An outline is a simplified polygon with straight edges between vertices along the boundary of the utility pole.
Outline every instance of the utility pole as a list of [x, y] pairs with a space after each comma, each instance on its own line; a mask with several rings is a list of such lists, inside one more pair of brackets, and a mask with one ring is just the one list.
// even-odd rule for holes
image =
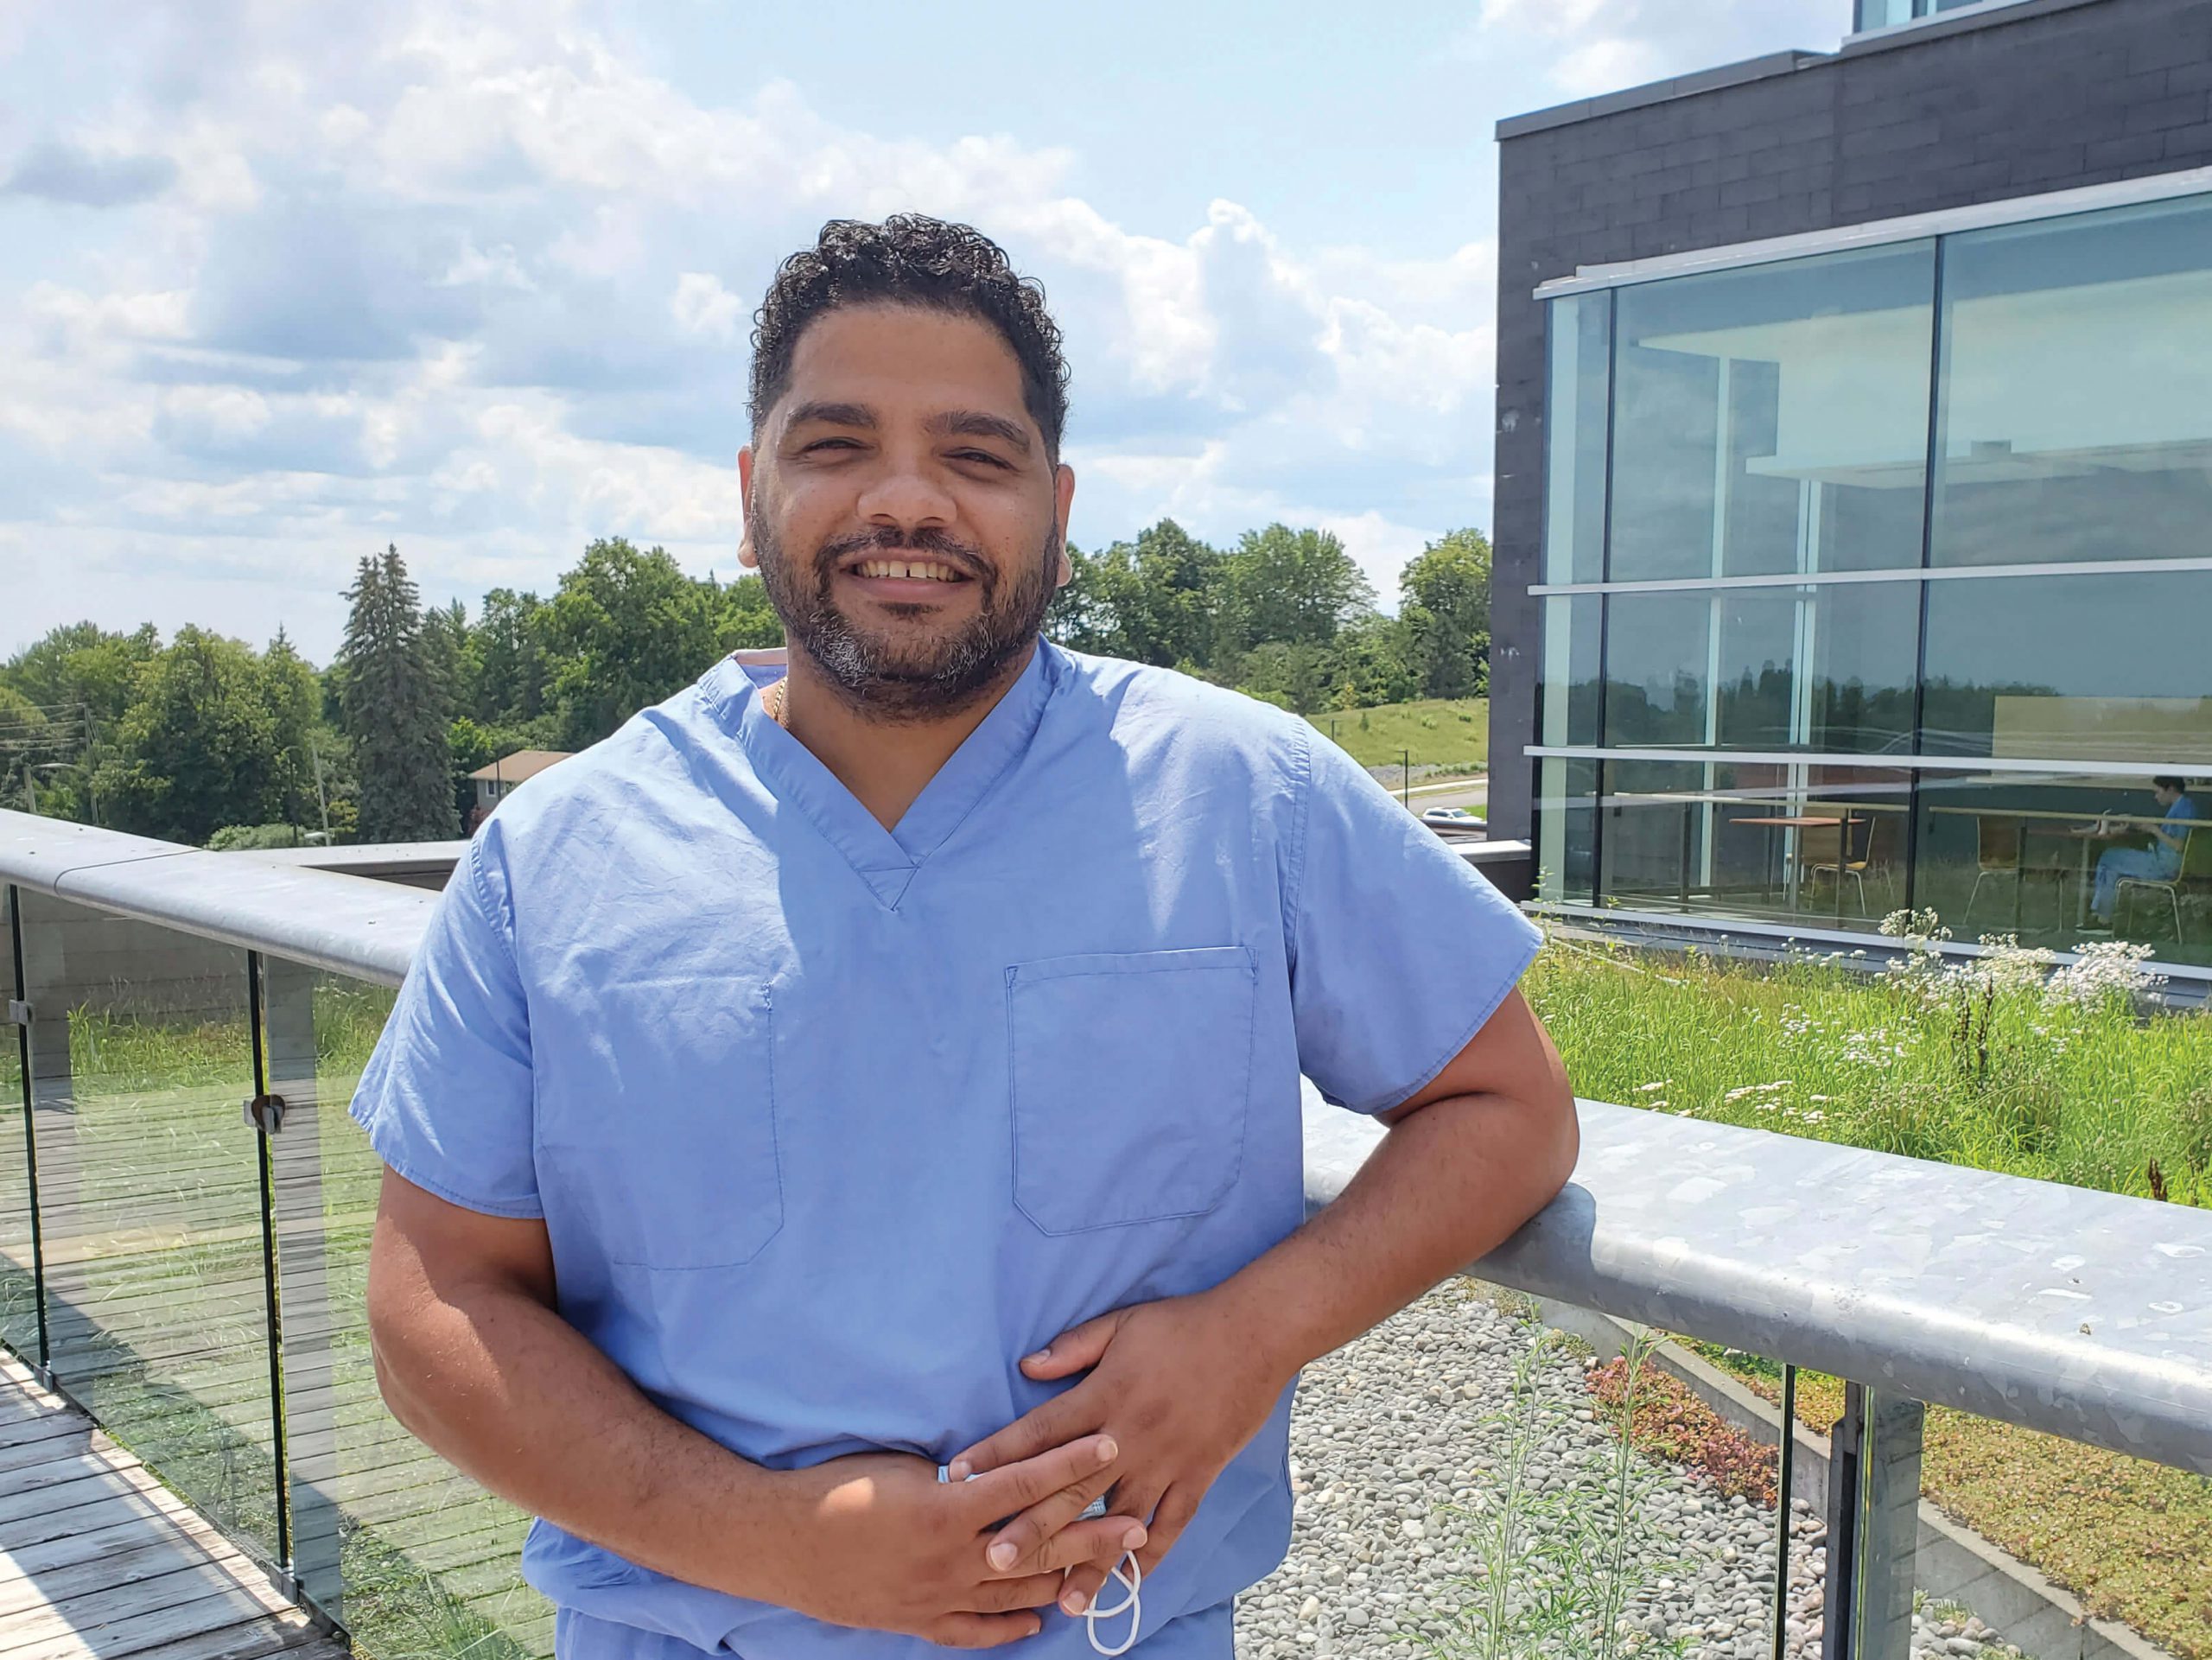
[[318, 749], [310, 732], [308, 741], [317, 792], [319, 812], [326, 846], [329, 842], [330, 830], [327, 814], [327, 799]]

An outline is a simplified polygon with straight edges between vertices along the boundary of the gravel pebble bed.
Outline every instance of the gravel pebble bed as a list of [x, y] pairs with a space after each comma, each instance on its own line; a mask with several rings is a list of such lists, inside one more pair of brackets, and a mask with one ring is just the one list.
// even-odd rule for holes
[[[1245, 1660], [1424, 1654], [1433, 1640], [1453, 1654], [1475, 1652], [1449, 1615], [1474, 1595], [1466, 1511], [1483, 1504], [1511, 1433], [1496, 1416], [1510, 1400], [1513, 1375], [1543, 1330], [1502, 1309], [1484, 1289], [1453, 1280], [1306, 1373], [1293, 1421], [1291, 1467], [1297, 1508], [1291, 1549], [1283, 1566], [1237, 1601], [1237, 1653]], [[1663, 1466], [1651, 1469], [1642, 1512], [1652, 1527], [1639, 1544], [1641, 1584], [1624, 1610], [1633, 1644], [1694, 1660], [1758, 1660], [1770, 1654], [1775, 1518], [1772, 1510], [1720, 1498], [1705, 1478]], [[1531, 1473], [1540, 1496], [1564, 1497], [1610, 1469], [1616, 1443], [1593, 1409], [1580, 1350], [1563, 1345], [1535, 1364], [1545, 1428]], [[1789, 1630], [1792, 1656], [1817, 1657], [1826, 1528], [1799, 1504], [1793, 1513]], [[2015, 1660], [2018, 1653], [1966, 1613], [1930, 1607], [1915, 1619], [1913, 1650], [1923, 1660]]]

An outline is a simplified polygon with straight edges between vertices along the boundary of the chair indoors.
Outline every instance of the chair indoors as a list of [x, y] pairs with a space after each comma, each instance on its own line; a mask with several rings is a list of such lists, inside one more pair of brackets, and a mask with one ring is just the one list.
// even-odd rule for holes
[[2016, 884], [2016, 900], [2023, 896], [2017, 889], [2032, 880], [2050, 882], [2056, 903], [2063, 905], [2058, 895], [2068, 872], [2056, 866], [2030, 866], [2023, 863], [2023, 825], [2020, 820], [1991, 814], [1977, 817], [1977, 875], [1961, 922], [1969, 923], [1986, 882], [2010, 881]]
[[2190, 829], [2184, 836], [2178, 869], [2171, 877], [2121, 877], [2115, 887], [2115, 908], [2120, 925], [2117, 932], [2123, 935], [2130, 934], [2134, 900], [2143, 891], [2164, 895], [2170, 903], [2177, 944], [2186, 944], [2181, 901], [2183, 895], [2212, 892], [2212, 825]]
[[1805, 864], [1805, 881], [1818, 893], [1823, 875], [1839, 883], [1847, 875], [1858, 890], [1858, 914], [1867, 915], [1867, 874], [1873, 867], [1873, 827], [1878, 815], [1840, 808], [1837, 815], [1846, 820], [1842, 833], [1842, 862], [1839, 866], [1833, 855]]

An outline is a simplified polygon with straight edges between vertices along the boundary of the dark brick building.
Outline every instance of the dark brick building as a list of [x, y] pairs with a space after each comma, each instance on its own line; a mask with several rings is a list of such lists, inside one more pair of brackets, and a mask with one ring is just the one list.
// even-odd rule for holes
[[[1873, 863], [1891, 865], [1896, 897], [1942, 898], [1909, 877], [1969, 856], [1945, 838], [1974, 830], [1928, 818], [1932, 787], [1960, 785], [1967, 770], [1916, 760], [1962, 747], [2003, 775], [2019, 759], [2173, 762], [2211, 773], [2212, 706], [2198, 732], [2177, 680], [1992, 688], [1965, 727], [1930, 735], [1926, 685], [1957, 681], [1929, 608], [1959, 565], [2075, 570], [2087, 561], [2157, 562], [2166, 588], [2128, 595], [2127, 616], [2185, 601], [2212, 615], [2212, 564], [2192, 588], [2173, 585], [2212, 553], [2189, 523], [2212, 499], [2212, 430], [2180, 408], [2196, 374], [2212, 368], [2212, 0], [1991, 0], [1852, 36], [1835, 51], [1779, 54], [1501, 122], [1491, 812], [1493, 836], [1530, 836], [1548, 786], [1555, 815], [1578, 818], [1571, 846], [1553, 836], [1554, 898], [1620, 906], [1668, 888], [1690, 908], [1748, 915], [1714, 869], [1759, 860], [1796, 909], [1805, 881], [1865, 883]], [[1920, 634], [1884, 720], [1836, 726], [1838, 699], [1871, 709], [1883, 676], [1867, 658], [1815, 666], [1836, 626], [1796, 614], [1793, 644], [1736, 651], [1725, 643], [1728, 584], [1806, 576], [1806, 605], [1839, 600], [1844, 568], [1895, 578], [1896, 616], [1848, 626]], [[2009, 364], [2044, 354], [2044, 389], [2133, 350], [2110, 316], [2152, 304], [2162, 351], [2179, 351], [2168, 431], [2140, 432], [2123, 388], [2083, 383], [2081, 407], [2012, 430], [1992, 408], [2022, 401], [1971, 365], [1994, 328]], [[1614, 798], [1669, 792], [1802, 800], [1855, 781], [1903, 814], [1875, 860], [1848, 811], [1768, 816], [1841, 818], [1837, 850], [1814, 861], [1789, 836], [1724, 837], [1711, 810], [1663, 833], [1637, 833]], [[1883, 754], [1905, 758], [1892, 777], [1734, 779], [1599, 776], [1611, 752], [1657, 746], [1699, 755]], [[1678, 582], [1713, 602], [1706, 659], [1624, 679], [1624, 581]], [[1928, 403], [1914, 440], [1876, 461], [1866, 421]], [[2114, 749], [2122, 691], [2175, 730]], [[1580, 376], [1580, 437], [1547, 417], [1548, 308], [1554, 401]], [[2063, 611], [2096, 588], [2043, 592], [2003, 588], [2003, 601]], [[1972, 237], [2004, 239], [2020, 222], [2080, 229], [1992, 252]], [[1560, 338], [1580, 273], [1582, 354]], [[2088, 533], [2118, 518], [2148, 526], [2134, 542]], [[1757, 687], [1797, 710], [1758, 725]], [[1541, 719], [1559, 762], [1548, 787], [1536, 758]], [[1544, 668], [1546, 635], [1586, 659]], [[2109, 236], [2067, 214], [2117, 209]], [[2098, 498], [2087, 480], [2101, 468], [2126, 490]], [[2109, 791], [2110, 776], [2082, 771], [2073, 785]], [[1805, 410], [1819, 407], [1829, 429], [1809, 438]], [[2194, 657], [2212, 693], [2202, 633]]]

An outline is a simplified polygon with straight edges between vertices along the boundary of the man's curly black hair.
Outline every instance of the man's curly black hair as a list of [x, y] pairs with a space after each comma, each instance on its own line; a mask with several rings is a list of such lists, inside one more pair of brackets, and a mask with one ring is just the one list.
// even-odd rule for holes
[[765, 417], [788, 388], [795, 348], [807, 325], [828, 311], [849, 305], [893, 304], [976, 317], [997, 329], [1021, 366], [1025, 405], [1044, 434], [1048, 455], [1057, 462], [1066, 415], [1068, 372], [1061, 353], [1061, 334], [1046, 310], [1042, 286], [1014, 272], [1003, 249], [970, 226], [918, 214], [896, 214], [879, 225], [840, 219], [823, 225], [815, 246], [793, 254], [780, 265], [755, 316], [749, 412], [756, 438]]

